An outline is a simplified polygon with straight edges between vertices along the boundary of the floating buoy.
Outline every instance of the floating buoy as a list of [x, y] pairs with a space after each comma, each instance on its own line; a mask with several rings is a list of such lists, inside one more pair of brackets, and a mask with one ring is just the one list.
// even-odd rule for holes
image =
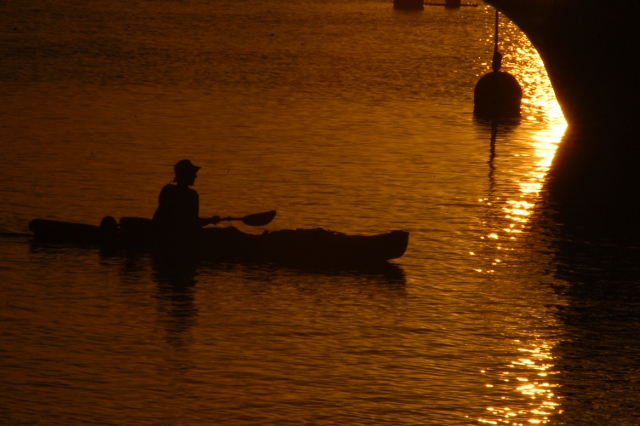
[[516, 78], [509, 73], [500, 71], [502, 58], [502, 54], [498, 50], [498, 29], [499, 17], [497, 9], [496, 11], [496, 18], [494, 42], [494, 51], [492, 63], [492, 71], [482, 76], [476, 85], [474, 92], [474, 115], [483, 118], [489, 118], [493, 119], [504, 118], [515, 118], [520, 116], [520, 109], [522, 97], [522, 89]]

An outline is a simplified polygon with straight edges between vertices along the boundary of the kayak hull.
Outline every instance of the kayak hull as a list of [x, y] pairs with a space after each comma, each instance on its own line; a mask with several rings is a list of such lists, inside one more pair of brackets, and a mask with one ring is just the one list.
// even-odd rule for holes
[[60, 243], [99, 247], [111, 251], [130, 250], [152, 251], [168, 259], [224, 260], [233, 259], [250, 259], [284, 264], [307, 265], [373, 265], [401, 257], [405, 252], [408, 245], [409, 232], [396, 230], [375, 235], [350, 235], [320, 228], [308, 229], [265, 231], [261, 234], [251, 234], [243, 232], [234, 227], [216, 228], [205, 228], [192, 238], [175, 241], [159, 240], [153, 232], [149, 218], [122, 218], [119, 225], [112, 219], [105, 218], [100, 226], [42, 219], [34, 219], [29, 225], [35, 242]]

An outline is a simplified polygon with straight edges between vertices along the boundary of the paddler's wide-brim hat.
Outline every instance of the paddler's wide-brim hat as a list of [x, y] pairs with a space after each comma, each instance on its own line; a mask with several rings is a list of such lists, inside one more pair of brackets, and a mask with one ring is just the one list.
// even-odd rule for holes
[[178, 181], [181, 177], [189, 177], [195, 175], [201, 168], [201, 167], [193, 165], [190, 160], [184, 159], [177, 162], [174, 166], [174, 171], [175, 175], [174, 182]]

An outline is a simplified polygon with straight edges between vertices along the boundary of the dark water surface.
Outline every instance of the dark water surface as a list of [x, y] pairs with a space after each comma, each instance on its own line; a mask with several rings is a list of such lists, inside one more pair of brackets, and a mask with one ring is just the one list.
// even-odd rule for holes
[[[493, 11], [485, 6], [455, 10], [433, 7], [417, 13], [397, 12], [385, 1], [136, 1], [10, 0], [0, 5], [0, 135], [2, 170], [0, 200], [0, 424], [390, 424], [638, 424], [640, 294], [637, 285], [638, 248], [615, 241], [591, 241], [569, 236], [545, 203], [544, 179], [566, 127], [538, 55], [518, 30], [502, 22], [504, 67], [519, 78], [525, 93], [522, 120], [501, 124], [492, 150], [490, 124], [472, 118], [473, 86], [488, 69], [492, 51]], [[249, 264], [202, 265], [190, 274], [167, 270], [145, 255], [107, 257], [92, 249], [33, 244], [26, 235], [29, 220], [39, 217], [97, 224], [103, 216], [152, 216], [160, 188], [172, 179], [172, 164], [185, 157], [202, 167], [195, 187], [200, 193], [202, 214], [241, 215], [277, 208], [278, 216], [266, 229], [321, 227], [363, 235], [401, 228], [412, 233], [408, 252], [387, 272], [304, 270]]]

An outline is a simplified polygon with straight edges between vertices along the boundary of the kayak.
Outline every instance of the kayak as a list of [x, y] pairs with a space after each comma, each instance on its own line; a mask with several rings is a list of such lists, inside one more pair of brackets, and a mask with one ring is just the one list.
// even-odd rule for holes
[[260, 234], [245, 233], [234, 227], [222, 227], [202, 228], [187, 244], [180, 247], [160, 241], [154, 233], [151, 219], [125, 216], [118, 224], [114, 218], [106, 216], [100, 226], [44, 219], [34, 219], [28, 224], [35, 242], [62, 243], [87, 246], [96, 246], [109, 251], [149, 251], [169, 257], [216, 261], [234, 259], [249, 259], [288, 264], [321, 265], [373, 265], [401, 257], [407, 249], [409, 232], [397, 230], [374, 235], [350, 235], [321, 228], [267, 231]]

